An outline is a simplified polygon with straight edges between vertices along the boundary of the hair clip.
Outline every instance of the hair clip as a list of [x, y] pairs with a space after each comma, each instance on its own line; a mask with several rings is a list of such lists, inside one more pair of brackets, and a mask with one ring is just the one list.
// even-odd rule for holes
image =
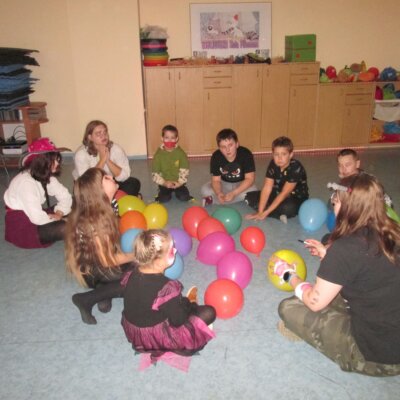
[[162, 248], [162, 242], [163, 244], [162, 238], [158, 235], [154, 235], [152, 240], [155, 248], [157, 252], [161, 250]]
[[331, 189], [335, 191], [339, 191], [348, 192], [350, 193], [353, 190], [349, 187], [345, 186], [332, 182], [333, 183], [328, 183], [327, 186], [328, 189]]

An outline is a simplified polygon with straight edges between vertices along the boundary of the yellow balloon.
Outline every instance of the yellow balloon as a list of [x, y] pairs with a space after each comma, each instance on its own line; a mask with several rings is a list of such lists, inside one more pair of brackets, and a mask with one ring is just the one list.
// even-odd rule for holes
[[118, 205], [119, 215], [120, 217], [128, 211], [138, 211], [142, 213], [146, 209], [146, 205], [143, 200], [142, 200], [136, 196], [130, 195], [126, 195], [122, 197], [117, 201]]
[[163, 229], [166, 225], [168, 221], [168, 212], [166, 208], [162, 204], [156, 203], [150, 203], [145, 209], [143, 213], [147, 222], [147, 229]]
[[305, 280], [307, 275], [307, 271], [305, 263], [302, 257], [298, 254], [291, 250], [283, 249], [273, 253], [267, 265], [267, 270], [268, 276], [272, 284], [279, 289], [285, 291], [289, 292], [293, 290], [292, 286], [286, 282], [282, 282], [278, 276], [274, 274], [274, 269], [276, 258], [278, 258], [288, 263], [288, 264], [292, 264], [295, 268], [296, 274], [303, 280]]

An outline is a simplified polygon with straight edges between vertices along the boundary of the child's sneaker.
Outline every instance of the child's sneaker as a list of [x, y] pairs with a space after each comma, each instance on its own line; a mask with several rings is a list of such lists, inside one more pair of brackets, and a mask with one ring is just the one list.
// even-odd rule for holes
[[280, 320], [277, 325], [278, 330], [282, 335], [283, 336], [290, 341], [294, 342], [303, 341], [301, 338], [287, 328], [282, 320]]
[[188, 291], [186, 296], [189, 300], [189, 301], [193, 303], [197, 303], [197, 298], [198, 290], [196, 286], [192, 286]]
[[202, 200], [202, 206], [205, 207], [209, 206], [213, 204], [213, 197], [211, 196], [206, 196], [208, 197], [203, 197]]
[[285, 214], [281, 214], [279, 218], [282, 223], [287, 224], [288, 220], [287, 221], [287, 216]]

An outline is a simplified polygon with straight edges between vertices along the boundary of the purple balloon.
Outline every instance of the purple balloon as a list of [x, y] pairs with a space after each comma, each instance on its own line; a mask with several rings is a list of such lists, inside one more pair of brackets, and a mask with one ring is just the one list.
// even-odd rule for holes
[[177, 251], [181, 256], [185, 256], [189, 254], [192, 248], [192, 239], [188, 233], [184, 230], [180, 228], [170, 228], [169, 231], [174, 241], [175, 247]]
[[243, 289], [247, 287], [250, 282], [252, 277], [253, 271], [252, 263], [247, 255], [239, 251], [233, 251], [226, 254], [218, 261], [217, 266], [217, 275], [218, 279], [229, 279], [235, 282]]
[[227, 253], [231, 252], [235, 250], [235, 244], [234, 240], [228, 233], [224, 232], [213, 232], [202, 239], [199, 243], [197, 250], [197, 259], [201, 262], [208, 265], [216, 265], [221, 258]]

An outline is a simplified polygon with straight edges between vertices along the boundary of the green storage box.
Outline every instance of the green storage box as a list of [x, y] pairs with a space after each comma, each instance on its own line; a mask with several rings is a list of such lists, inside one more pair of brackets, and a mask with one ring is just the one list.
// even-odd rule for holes
[[289, 62], [309, 62], [316, 61], [316, 34], [307, 34], [305, 35], [294, 35], [285, 37], [285, 60]]

